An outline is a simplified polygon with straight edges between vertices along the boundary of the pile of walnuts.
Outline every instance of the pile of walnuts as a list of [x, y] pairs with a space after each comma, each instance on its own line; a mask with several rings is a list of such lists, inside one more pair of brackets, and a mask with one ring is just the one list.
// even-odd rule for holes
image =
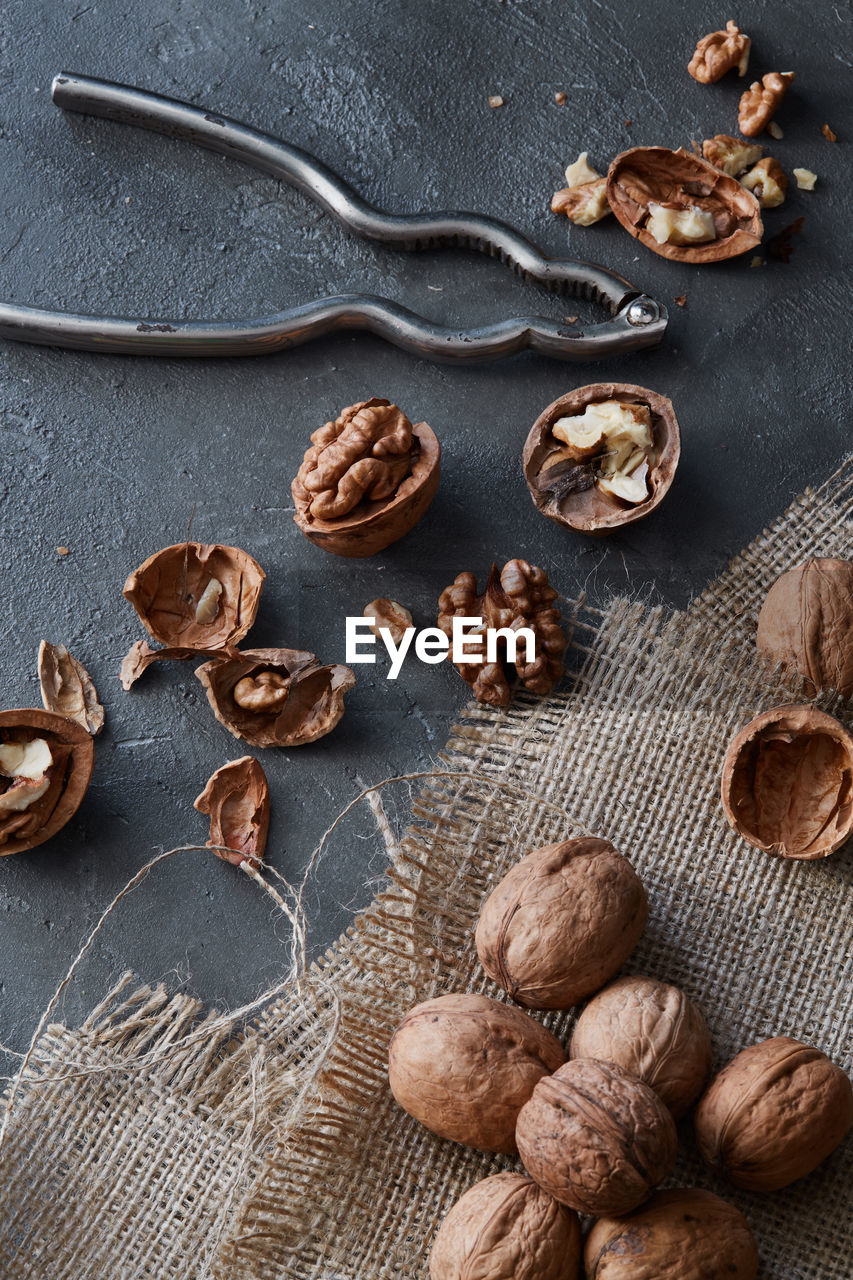
[[[782, 1035], [747, 1047], [706, 1085], [712, 1064], [712, 1044], [704, 1017], [683, 991], [654, 977], [615, 977], [643, 933], [648, 911], [645, 890], [628, 860], [606, 840], [585, 836], [537, 849], [521, 858], [484, 901], [474, 937], [484, 972], [522, 1009], [484, 994], [442, 994], [407, 1012], [389, 1044], [389, 1081], [395, 1100], [436, 1135], [484, 1151], [519, 1156], [527, 1174], [506, 1171], [479, 1181], [451, 1208], [435, 1238], [430, 1259], [430, 1280], [577, 1280], [582, 1263], [588, 1280], [698, 1280], [715, 1275], [755, 1280], [759, 1253], [747, 1222], [738, 1209], [708, 1191], [695, 1188], [656, 1190], [676, 1164], [677, 1123], [696, 1102], [695, 1139], [705, 1163], [738, 1187], [770, 1192], [805, 1176], [832, 1152], [853, 1124], [853, 1089], [847, 1076], [819, 1050]], [[589, 998], [567, 1047], [525, 1010], [565, 1010]], [[579, 1214], [598, 1218], [583, 1242]]]

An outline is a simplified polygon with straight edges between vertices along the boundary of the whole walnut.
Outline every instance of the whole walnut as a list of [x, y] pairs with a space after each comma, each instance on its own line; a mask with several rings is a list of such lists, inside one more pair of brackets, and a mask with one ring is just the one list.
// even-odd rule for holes
[[430, 1280], [578, 1280], [581, 1252], [580, 1226], [577, 1215], [548, 1195], [531, 1179], [516, 1173], [504, 1172], [482, 1180], [469, 1189], [447, 1214], [434, 1241], [429, 1264]]
[[513, 867], [487, 898], [474, 935], [478, 954], [486, 973], [520, 1005], [538, 1009], [568, 1009], [596, 991], [618, 971], [640, 938], [647, 919], [647, 900], [642, 884], [630, 864], [607, 840], [584, 836], [534, 850]]
[[671, 1170], [676, 1159], [677, 1133], [671, 1113], [650, 1087], [612, 1063], [577, 1058], [538, 1082], [519, 1115], [515, 1133], [519, 1152], [527, 1172], [555, 1199], [582, 1213], [596, 1215], [625, 1213], [639, 1206]]
[[587, 1005], [576, 1024], [570, 1047], [570, 1058], [591, 1058], [614, 1063], [648, 1084], [668, 1107], [676, 1119], [684, 1115], [701, 1091], [711, 1068], [711, 1044], [709, 1032], [702, 1014], [683, 992], [673, 986], [649, 977], [623, 977], [610, 984]]
[[698, 1189], [678, 1189], [658, 1192], [638, 1210], [618, 1218], [603, 1218], [594, 1224], [585, 1244], [584, 1259], [586, 1280], [709, 1280], [713, 1277], [729, 1280], [754, 1280], [758, 1270], [758, 1254], [754, 1238], [746, 1220], [736, 1208], [710, 1192]]
[[481, 1150], [511, 1154], [515, 1152], [515, 1124], [519, 1111], [530, 1097], [537, 1082], [562, 1064], [566, 1056], [558, 1040], [543, 1026], [520, 1011], [483, 995], [449, 994], [423, 1002], [409, 1011], [395, 1031], [389, 1047], [389, 1081], [394, 1098], [407, 1112], [436, 1134]]
[[787, 1037], [776, 1037], [746, 1048], [716, 1076], [698, 1105], [695, 1121], [699, 1149], [706, 1163], [739, 1187], [763, 1192], [782, 1188], [810, 1173], [833, 1151], [853, 1125], [853, 1088], [847, 1075], [819, 1050]]
[[770, 664], [779, 664], [805, 678], [807, 697], [823, 689], [835, 689], [846, 698], [853, 696], [853, 563], [836, 558], [814, 558], [782, 574], [771, 587], [759, 613], [756, 643], [759, 652]]

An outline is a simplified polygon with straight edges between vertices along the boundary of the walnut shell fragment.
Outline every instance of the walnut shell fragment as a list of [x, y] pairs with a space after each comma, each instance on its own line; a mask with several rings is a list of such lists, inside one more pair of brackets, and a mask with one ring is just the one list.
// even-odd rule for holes
[[342, 665], [322, 665], [314, 655], [306, 651], [266, 648], [242, 651], [210, 660], [198, 668], [195, 674], [205, 689], [209, 703], [216, 717], [233, 735], [259, 747], [293, 747], [315, 741], [329, 733], [344, 715], [344, 695], [355, 685], [355, 677], [350, 668]]
[[676, 1120], [684, 1115], [701, 1092], [710, 1072], [712, 1051], [709, 1031], [700, 1011], [679, 988], [649, 977], [622, 977], [604, 988], [584, 1009], [574, 1029], [570, 1047], [570, 1058], [590, 1058], [614, 1063], [649, 1085], [667, 1106]]
[[104, 709], [99, 701], [96, 688], [87, 671], [64, 645], [55, 646], [42, 639], [38, 654], [38, 669], [43, 704], [46, 709], [75, 720], [94, 737], [102, 730], [104, 723]]
[[[582, 386], [558, 398], [541, 413], [528, 434], [522, 454], [522, 466], [532, 501], [543, 515], [566, 527], [593, 536], [604, 536], [614, 529], [640, 520], [658, 507], [671, 487], [679, 463], [681, 447], [679, 426], [671, 400], [657, 392], [633, 384], [599, 383]], [[588, 407], [610, 403], [647, 410], [652, 442], [646, 454], [644, 483], [646, 496], [630, 503], [602, 486], [600, 466], [609, 449], [603, 438], [585, 458], [577, 459], [577, 449], [570, 451], [554, 434], [554, 427], [563, 419], [582, 418]]]
[[25, 708], [0, 712], [0, 856], [7, 856], [34, 848], [48, 840], [66, 824], [78, 809], [90, 781], [94, 759], [93, 739], [87, 729], [75, 720], [48, 710]]
[[645, 890], [629, 862], [605, 839], [582, 837], [542, 847], [524, 856], [505, 876], [485, 901], [475, 932], [476, 951], [487, 974], [519, 1004], [534, 1009], [563, 1009], [573, 1006], [597, 990], [618, 971], [638, 941], [646, 924], [648, 908]]
[[165, 548], [151, 556], [127, 578], [123, 591], [152, 637], [168, 647], [196, 650], [219, 650], [234, 647], [247, 633], [255, 619], [265, 575], [259, 564], [247, 553], [236, 547], [187, 542]]
[[779, 706], [761, 714], [744, 727], [731, 742], [725, 755], [721, 783], [722, 801], [727, 820], [734, 830], [756, 848], [790, 859], [811, 860], [826, 857], [844, 844], [853, 829], [853, 737], [836, 719], [808, 704]]
[[671, 1170], [676, 1159], [677, 1133], [672, 1115], [651, 1088], [613, 1064], [576, 1058], [536, 1084], [531, 1097], [519, 1113], [516, 1134], [519, 1153], [526, 1170], [551, 1196], [579, 1212], [597, 1215], [626, 1213], [640, 1205]]
[[207, 843], [220, 858], [237, 866], [247, 861], [257, 867], [264, 855], [270, 819], [270, 799], [267, 779], [260, 763], [249, 755], [221, 766], [209, 779], [204, 790], [194, 801], [194, 807], [200, 812], [210, 816], [210, 837]]
[[152, 664], [162, 661], [183, 661], [207, 655], [214, 656], [221, 656], [221, 651], [217, 649], [207, 650], [177, 646], [158, 649], [153, 649], [145, 639], [134, 643], [122, 663], [120, 670], [120, 679], [123, 687], [127, 692]]
[[375, 554], [403, 536], [421, 519], [435, 495], [440, 475], [440, 443], [425, 421], [413, 426], [402, 410], [385, 399], [373, 398], [344, 409], [337, 419], [312, 433], [312, 442], [292, 483], [296, 524], [308, 539], [332, 554], [359, 558]]
[[853, 1125], [853, 1088], [847, 1075], [819, 1050], [786, 1036], [765, 1040], [742, 1051], [715, 1077], [696, 1109], [695, 1126], [700, 1153], [709, 1166], [741, 1188], [759, 1191], [775, 1191], [811, 1173], [839, 1144]]
[[474, 631], [467, 633], [465, 650], [473, 657], [455, 666], [479, 702], [495, 706], [507, 706], [512, 698], [507, 671], [514, 667], [523, 688], [540, 695], [548, 694], [563, 674], [563, 656], [568, 641], [560, 625], [560, 612], [552, 605], [557, 596], [543, 570], [518, 558], [507, 563], [501, 571], [493, 563], [485, 591], [479, 596], [475, 575], [467, 571], [459, 574], [439, 598], [438, 627], [452, 639], [454, 618], [481, 618], [483, 630], [515, 632], [522, 628], [532, 631], [534, 652], [530, 655], [523, 637], [517, 641], [513, 660], [506, 635], [495, 648], [494, 661], [489, 660], [488, 635], [477, 645]]
[[[725, 260], [757, 249], [763, 234], [763, 225], [757, 200], [733, 178], [683, 148], [674, 151], [661, 147], [639, 147], [624, 152], [614, 159], [608, 172], [607, 193], [610, 205], [617, 219], [630, 234], [658, 255], [674, 260], [699, 264]], [[677, 213], [696, 210], [700, 218], [705, 214], [710, 220], [709, 238], [695, 244], [656, 239], [648, 226], [654, 214], [651, 205]]]
[[760, 610], [756, 638], [757, 649], [770, 665], [778, 665], [804, 678], [806, 695], [811, 697], [823, 690], [835, 690], [845, 698], [853, 697], [853, 562], [832, 558], [814, 558], [782, 574], [771, 587]]
[[530, 1178], [511, 1172], [503, 1172], [484, 1179], [470, 1188], [448, 1212], [436, 1236], [430, 1256], [429, 1270], [431, 1280], [578, 1280], [581, 1251], [580, 1225], [576, 1214], [550, 1197]]
[[585, 1244], [584, 1259], [586, 1280], [707, 1280], [711, 1277], [724, 1277], [728, 1280], [756, 1280], [759, 1261], [757, 1246], [748, 1223], [740, 1211], [709, 1191], [694, 1188], [658, 1191], [640, 1208], [624, 1216], [603, 1218], [594, 1224]]
[[391, 1090], [398, 1104], [433, 1133], [480, 1150], [510, 1154], [515, 1153], [515, 1124], [520, 1110], [530, 1097], [537, 1082], [565, 1062], [565, 1054], [557, 1038], [526, 1014], [483, 995], [449, 994], [426, 1001], [409, 1010], [396, 1030], [389, 1046], [389, 1079]]

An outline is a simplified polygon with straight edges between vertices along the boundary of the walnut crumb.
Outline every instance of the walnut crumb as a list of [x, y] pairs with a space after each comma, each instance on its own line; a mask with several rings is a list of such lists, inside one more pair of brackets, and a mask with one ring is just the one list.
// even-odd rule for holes
[[750, 263], [750, 267], [753, 268], [759, 267], [763, 265], [764, 259], [759, 255], [757, 255], [752, 258]]
[[821, 129], [822, 134], [828, 141], [833, 143], [837, 142], [837, 135], [829, 125], [826, 122]]
[[674, 297], [674, 300], [677, 305], [682, 308], [686, 307], [687, 301], [687, 295], [685, 294], [683, 295], [678, 295]]
[[567, 100], [567, 94], [563, 91], [557, 91], [554, 95], [554, 100], [557, 105], [564, 105]]
[[795, 168], [793, 172], [798, 188], [803, 190], [810, 191], [814, 190], [817, 179], [817, 175], [808, 169], [802, 168]]
[[498, 95], [491, 95], [488, 99], [489, 108], [498, 108], [504, 105], [504, 100], [502, 96]]
[[60, 557], [64, 557], [68, 555], [70, 549], [65, 546], [56, 546], [56, 552]]
[[776, 141], [784, 139], [784, 133], [781, 127], [776, 121], [770, 121], [767, 126], [767, 131]]

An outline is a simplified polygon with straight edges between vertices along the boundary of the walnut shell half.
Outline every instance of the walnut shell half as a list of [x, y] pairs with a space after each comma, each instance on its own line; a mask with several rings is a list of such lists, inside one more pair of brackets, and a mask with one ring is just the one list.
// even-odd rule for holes
[[759, 1191], [770, 1191], [782, 1188], [812, 1172], [839, 1144], [853, 1125], [853, 1088], [847, 1075], [819, 1050], [788, 1037], [775, 1037], [744, 1049], [714, 1079], [697, 1107], [695, 1122], [699, 1151], [708, 1165], [739, 1187]]
[[804, 678], [806, 696], [813, 696], [820, 690], [836, 690], [845, 698], [853, 697], [853, 562], [834, 558], [814, 558], [782, 574], [771, 587], [760, 610], [756, 638], [757, 649], [769, 664], [778, 664]]
[[392, 1092], [400, 1106], [434, 1133], [480, 1150], [511, 1154], [515, 1152], [515, 1124], [520, 1110], [530, 1097], [537, 1082], [562, 1064], [566, 1057], [558, 1040], [545, 1027], [520, 1011], [483, 995], [449, 994], [423, 1002], [409, 1011], [396, 1030], [389, 1046], [389, 1080]]
[[323, 666], [311, 652], [284, 649], [264, 648], [237, 652], [204, 663], [194, 673], [205, 689], [209, 703], [217, 719], [236, 737], [260, 747], [293, 747], [312, 742], [326, 735], [337, 725], [344, 713], [344, 695], [355, 685], [355, 676], [349, 667], [336, 664]]
[[[529, 432], [522, 455], [523, 471], [533, 502], [541, 513], [559, 524], [593, 536], [606, 535], [614, 529], [642, 519], [660, 504], [672, 484], [680, 458], [680, 430], [672, 403], [668, 398], [649, 389], [632, 384], [598, 383], [577, 388], [554, 401], [540, 415]], [[589, 405], [615, 400], [621, 404], [647, 406], [652, 428], [653, 449], [649, 459], [647, 482], [649, 496], [639, 504], [629, 505], [603, 491], [595, 482], [595, 457], [574, 467], [558, 462], [565, 450], [552, 431], [559, 419], [583, 414]]]
[[684, 1115], [703, 1088], [711, 1069], [711, 1039], [704, 1018], [695, 1005], [676, 987], [649, 977], [624, 977], [610, 984], [587, 1005], [576, 1024], [570, 1047], [570, 1058], [590, 1058], [614, 1063], [648, 1084], [668, 1107], [676, 1119]]
[[618, 1218], [603, 1218], [594, 1224], [585, 1244], [584, 1259], [586, 1280], [708, 1280], [712, 1277], [729, 1280], [754, 1280], [758, 1271], [758, 1254], [755, 1241], [746, 1219], [736, 1208], [709, 1191], [694, 1188], [658, 1191], [638, 1210]]
[[579, 1220], [575, 1213], [554, 1200], [529, 1178], [513, 1172], [504, 1172], [475, 1183], [452, 1207], [440, 1227], [431, 1250], [429, 1268], [430, 1280], [578, 1280], [581, 1245]]
[[528, 854], [514, 866], [486, 899], [474, 934], [478, 955], [486, 973], [520, 1005], [538, 1009], [568, 1009], [598, 989], [620, 969], [639, 939], [647, 919], [647, 900], [643, 886], [627, 859], [604, 839], [581, 837], [546, 846]]
[[[612, 161], [608, 174], [607, 191], [609, 203], [617, 219], [630, 234], [658, 255], [680, 261], [700, 264], [728, 259], [756, 249], [764, 233], [759, 205], [753, 195], [732, 178], [697, 156], [680, 148], [675, 151], [660, 147], [640, 147], [623, 152]], [[651, 203], [668, 207], [674, 205], [682, 209], [696, 208], [711, 215], [716, 235], [713, 240], [690, 244], [657, 241], [647, 228]]]
[[78, 809], [90, 781], [94, 760], [93, 740], [87, 729], [75, 720], [50, 711], [33, 708], [0, 711], [0, 747], [28, 743], [40, 738], [49, 747], [51, 762], [43, 777], [36, 779], [18, 777], [11, 773], [0, 772], [0, 856], [7, 856], [34, 848], [48, 840], [66, 824]]
[[721, 791], [724, 810], [731, 827], [754, 847], [786, 858], [808, 860], [826, 857], [844, 844], [853, 830], [853, 737], [836, 719], [808, 704], [775, 707], [750, 721], [730, 743], [723, 764]]
[[671, 1170], [676, 1159], [677, 1133], [672, 1115], [652, 1089], [614, 1064], [577, 1058], [538, 1082], [531, 1097], [519, 1114], [516, 1132], [519, 1154], [528, 1173], [554, 1198], [579, 1212], [597, 1215], [626, 1213], [640, 1205]]

